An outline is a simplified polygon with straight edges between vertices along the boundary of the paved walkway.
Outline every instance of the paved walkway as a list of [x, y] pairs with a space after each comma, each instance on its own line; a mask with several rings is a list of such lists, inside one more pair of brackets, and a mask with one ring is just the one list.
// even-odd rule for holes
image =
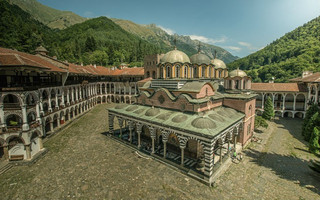
[[[111, 105], [99, 105], [69, 127], [50, 139], [44, 146], [50, 150], [41, 160], [31, 166], [14, 167], [0, 176], [0, 199], [67, 199], [71, 198], [84, 199], [319, 199], [319, 184], [315, 181], [317, 177], [307, 166], [306, 160], [312, 158], [311, 154], [304, 152], [305, 146], [299, 139], [299, 121], [280, 121], [284, 124], [272, 125], [270, 129], [272, 133], [269, 140], [262, 140], [264, 144], [252, 144], [251, 149], [247, 150], [243, 161], [239, 164], [232, 164], [225, 174], [220, 177], [215, 187], [211, 188], [176, 171], [156, 161], [139, 157], [135, 152], [104, 135], [108, 128], [107, 112], [105, 109]], [[258, 137], [267, 138], [268, 134], [263, 134]], [[284, 129], [290, 127], [290, 132]]]

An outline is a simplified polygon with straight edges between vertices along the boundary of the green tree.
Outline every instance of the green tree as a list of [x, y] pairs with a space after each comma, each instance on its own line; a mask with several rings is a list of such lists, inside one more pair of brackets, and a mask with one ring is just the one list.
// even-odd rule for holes
[[305, 118], [302, 125], [302, 135], [305, 136], [306, 130], [305, 130], [307, 125], [309, 121], [315, 113], [319, 112], [319, 109], [317, 104], [312, 104], [314, 105], [311, 105], [308, 109], [306, 113]]
[[320, 117], [318, 112], [314, 114], [308, 122], [305, 128], [304, 137], [306, 141], [310, 141], [311, 136], [313, 131], [315, 127], [320, 125]]
[[319, 142], [319, 131], [317, 127], [314, 127], [309, 143], [309, 151], [313, 153], [318, 154], [319, 152], [320, 147]]
[[262, 115], [263, 118], [269, 120], [271, 120], [274, 116], [274, 107], [272, 101], [270, 97], [268, 97], [265, 103], [264, 107], [264, 111]]
[[109, 61], [109, 58], [107, 53], [103, 51], [99, 50], [97, 50], [95, 51], [89, 55], [89, 62], [93, 64], [97, 64], [103, 66], [107, 66]]
[[268, 128], [268, 124], [264, 118], [260, 116], [255, 116], [255, 129], [258, 129], [259, 127]]

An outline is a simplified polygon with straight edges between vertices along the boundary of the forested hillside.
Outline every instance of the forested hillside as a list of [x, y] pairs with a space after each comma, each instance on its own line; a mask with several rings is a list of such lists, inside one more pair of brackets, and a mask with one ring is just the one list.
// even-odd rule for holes
[[87, 19], [69, 11], [62, 11], [55, 9], [51, 8], [40, 3], [36, 0], [10, 0], [12, 3], [17, 5], [25, 11], [29, 13], [37, 20], [41, 22], [51, 28], [63, 29], [75, 24], [84, 22]]
[[132, 63], [132, 65], [140, 65], [145, 55], [162, 52], [160, 48], [132, 34], [127, 32], [106, 17], [102, 17], [91, 19], [79, 24], [77, 24], [63, 30], [53, 30], [34, 19], [27, 13], [15, 5], [11, 5], [6, 1], [0, 0], [0, 46], [26, 52], [33, 53], [36, 47], [42, 45], [47, 48], [52, 56], [55, 55], [58, 59], [65, 60], [76, 63], [107, 65], [116, 64], [123, 62]]
[[307, 70], [315, 71], [320, 71], [320, 17], [318, 17], [309, 22], [289, 33], [285, 34], [284, 36], [268, 45], [263, 49], [244, 58], [235, 61], [227, 66], [231, 69], [239, 68], [246, 70], [256, 83], [261, 81], [266, 82], [275, 76], [275, 82], [285, 82], [292, 78], [301, 76], [302, 71]]
[[15, 5], [11, 5], [6, 1], [0, 0], [0, 47], [6, 47], [11, 48], [26, 52], [32, 53], [33, 50], [42, 43], [45, 44], [49, 43], [50, 38], [55, 35], [54, 31], [37, 21], [33, 19], [31, 15], [25, 12]]

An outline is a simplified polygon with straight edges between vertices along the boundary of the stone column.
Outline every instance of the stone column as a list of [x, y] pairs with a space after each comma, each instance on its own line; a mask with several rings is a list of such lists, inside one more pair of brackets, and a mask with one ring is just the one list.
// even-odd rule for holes
[[52, 95], [49, 95], [48, 100], [48, 111], [51, 112], [52, 112], [51, 98], [50, 96]]
[[2, 128], [6, 127], [6, 124], [4, 120], [4, 108], [3, 104], [0, 104], [0, 119], [2, 119], [1, 122], [1, 124], [0, 124]]
[[284, 92], [283, 97], [283, 109], [281, 110], [285, 110], [286, 109], [285, 106], [285, 101], [287, 93], [286, 95]]
[[108, 117], [109, 129], [109, 133], [113, 135], [114, 135], [113, 126], [114, 120], [114, 116], [111, 114], [109, 114]]
[[39, 137], [39, 147], [41, 151], [43, 148], [43, 141], [42, 137]]
[[120, 139], [122, 139], [122, 131], [123, 123], [123, 119], [119, 118], [118, 120], [120, 129]]
[[27, 105], [25, 104], [23, 104], [22, 107], [22, 113], [23, 125], [22, 127], [23, 131], [28, 131], [29, 129], [29, 125], [27, 119], [27, 114], [26, 109]]
[[[294, 112], [296, 109], [296, 95], [293, 94], [294, 98], [293, 107]], [[293, 114], [293, 116], [294, 116], [294, 115]]]
[[56, 94], [55, 98], [56, 104], [55, 108], [59, 109], [59, 104], [58, 106], [59, 102], [58, 99], [58, 95]]
[[137, 131], [138, 137], [138, 147], [140, 150], [141, 146], [141, 138], [140, 140], [141, 131]]
[[72, 89], [71, 92], [71, 102], [74, 103], [74, 89]]
[[264, 109], [264, 93], [261, 93], [262, 99], [262, 104], [261, 108]]
[[79, 100], [82, 101], [82, 89], [80, 87], [79, 92]]
[[26, 159], [30, 160], [31, 158], [31, 146], [30, 148], [31, 144], [27, 144], [29, 145], [25, 145], [26, 155]]
[[62, 94], [61, 99], [62, 100], [61, 105], [64, 106], [65, 106], [64, 92], [64, 90], [62, 90]]
[[166, 158], [167, 144], [167, 140], [168, 142], [167, 138], [165, 141], [163, 138], [163, 145], [164, 149], [163, 154], [163, 158]]
[[70, 97], [69, 90], [67, 90], [67, 104], [70, 105]]
[[184, 151], [185, 147], [180, 147], [181, 151], [181, 166], [184, 166]]
[[152, 150], [151, 154], [154, 154], [155, 152], [155, 137], [151, 137], [152, 141]]
[[77, 88], [75, 89], [76, 95], [75, 99], [76, 97], [76, 101], [78, 101], [79, 97], [78, 96], [78, 89]]
[[206, 177], [208, 182], [209, 180], [210, 182], [210, 179], [213, 173], [213, 165], [214, 167], [213, 162], [214, 164], [213, 156], [214, 150], [213, 152], [214, 148], [214, 144], [210, 143], [211, 144], [206, 144], [204, 148], [205, 162], [205, 167], [204, 174]]

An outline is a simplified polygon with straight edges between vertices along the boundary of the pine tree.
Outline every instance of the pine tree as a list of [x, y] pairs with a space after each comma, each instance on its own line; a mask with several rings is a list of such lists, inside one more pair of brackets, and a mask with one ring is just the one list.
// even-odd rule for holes
[[319, 152], [320, 147], [319, 142], [319, 131], [317, 127], [314, 127], [311, 138], [310, 137], [309, 146], [309, 151], [313, 153], [318, 154]]
[[306, 113], [306, 115], [302, 125], [302, 135], [305, 136], [304, 134], [306, 133], [306, 129], [305, 131], [307, 125], [309, 121], [316, 112], [319, 112], [319, 109], [317, 104], [313, 104], [313, 105], [309, 107]]
[[264, 107], [264, 111], [262, 115], [262, 117], [268, 120], [271, 120], [274, 116], [274, 107], [272, 101], [270, 97], [268, 97], [265, 103]]

